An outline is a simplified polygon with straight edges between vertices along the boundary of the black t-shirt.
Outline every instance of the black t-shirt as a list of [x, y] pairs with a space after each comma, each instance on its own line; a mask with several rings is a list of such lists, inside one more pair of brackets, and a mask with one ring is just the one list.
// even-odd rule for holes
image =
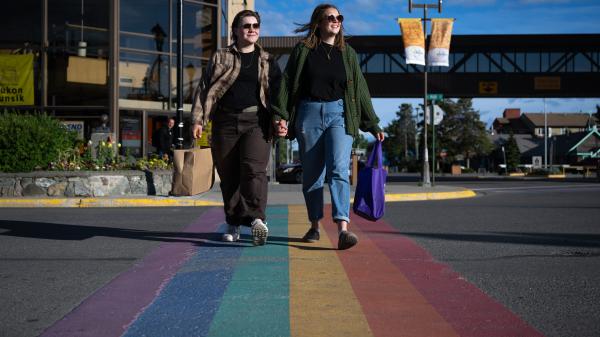
[[308, 86], [302, 96], [306, 98], [314, 100], [335, 101], [344, 98], [344, 91], [346, 88], [346, 82], [347, 78], [341, 52], [337, 47], [321, 42], [317, 47], [309, 52], [307, 58], [304, 70], [303, 70], [306, 82]]
[[247, 53], [240, 53], [241, 57], [241, 69], [239, 75], [233, 84], [220, 100], [220, 104], [226, 108], [240, 110], [251, 106], [255, 106], [259, 105], [259, 94], [258, 65], [259, 51], [255, 49], [253, 52]]

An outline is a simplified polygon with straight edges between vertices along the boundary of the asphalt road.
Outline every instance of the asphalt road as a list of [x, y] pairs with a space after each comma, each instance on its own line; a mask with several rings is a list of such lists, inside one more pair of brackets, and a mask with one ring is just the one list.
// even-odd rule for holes
[[[456, 183], [476, 191], [480, 196], [470, 199], [400, 203], [387, 208], [386, 219], [404, 234], [415, 240], [440, 261], [448, 264], [472, 283], [497, 300], [547, 336], [600, 336], [600, 185], [578, 182], [523, 181], [507, 182], [494, 181], [472, 182], [461, 181]], [[453, 184], [447, 180], [444, 184]]]
[[[386, 221], [429, 251], [438, 261], [448, 264], [465, 278], [547, 336], [600, 336], [600, 219], [600, 184], [584, 182], [512, 181], [444, 181], [445, 186], [453, 184], [477, 190], [479, 197], [459, 200], [396, 203], [387, 205]], [[2, 209], [0, 213], [0, 290], [0, 336], [36, 336], [70, 311], [89, 295], [130, 267], [161, 243], [187, 239], [178, 231], [195, 221], [206, 208], [174, 208], [72, 209]]]

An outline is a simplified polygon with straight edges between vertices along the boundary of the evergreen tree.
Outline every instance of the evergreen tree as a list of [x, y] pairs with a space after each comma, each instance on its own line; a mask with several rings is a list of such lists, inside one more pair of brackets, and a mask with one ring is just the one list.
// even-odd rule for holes
[[389, 123], [384, 129], [386, 133], [386, 140], [383, 144], [383, 149], [389, 162], [390, 166], [407, 166], [409, 162], [414, 161], [415, 153], [415, 147], [414, 143], [416, 130], [416, 125], [412, 115], [413, 109], [411, 104], [402, 104], [396, 114], [396, 118]]
[[470, 168], [470, 159], [476, 156], [481, 156], [486, 155], [492, 151], [493, 146], [488, 136], [485, 125], [480, 119], [479, 111], [474, 110], [472, 104], [472, 99], [468, 98], [461, 98], [455, 102], [451, 100], [445, 100], [439, 104], [444, 111], [445, 115], [443, 120], [437, 128], [439, 129], [439, 146], [447, 150], [449, 159], [455, 159], [459, 155], [465, 158], [467, 167]]
[[505, 149], [506, 161], [508, 172], [515, 172], [520, 162], [521, 153], [520, 152], [515, 138], [513, 133], [511, 132], [508, 140], [504, 146]]
[[361, 149], [366, 150], [368, 145], [368, 140], [364, 137], [362, 133], [359, 132], [358, 136], [354, 138], [354, 139], [352, 147], [354, 149]]

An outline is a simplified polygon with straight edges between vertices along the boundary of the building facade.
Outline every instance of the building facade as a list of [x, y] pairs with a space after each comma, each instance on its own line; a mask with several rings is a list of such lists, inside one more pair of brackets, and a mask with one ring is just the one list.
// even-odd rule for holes
[[[20, 0], [3, 3], [3, 28], [0, 32], [0, 55], [33, 55], [33, 104], [23, 105], [13, 104], [0, 106], [2, 110], [42, 111], [68, 122], [79, 123], [86, 138], [100, 126], [102, 115], [109, 115], [108, 126], [129, 153], [140, 157], [152, 151], [151, 134], [167, 116], [175, 116], [177, 97], [176, 82], [177, 0]], [[225, 40], [229, 31], [227, 8], [231, 8], [225, 0], [183, 0], [183, 82], [184, 118], [189, 121], [193, 91], [210, 56]], [[10, 30], [6, 27], [18, 27]]]

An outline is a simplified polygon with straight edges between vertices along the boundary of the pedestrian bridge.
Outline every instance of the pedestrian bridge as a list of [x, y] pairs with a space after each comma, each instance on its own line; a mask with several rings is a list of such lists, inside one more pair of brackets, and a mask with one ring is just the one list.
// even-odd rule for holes
[[[456, 35], [452, 37], [449, 67], [428, 67], [428, 93], [441, 93], [446, 97], [486, 97], [495, 98], [518, 97], [600, 97], [600, 34], [571, 34], [567, 35]], [[369, 86], [372, 96], [382, 98], [424, 97], [423, 66], [407, 65], [404, 57], [402, 37], [398, 36], [353, 36], [348, 38], [348, 43], [357, 51], [361, 67]], [[297, 36], [287, 37], [262, 37], [260, 43], [264, 48], [277, 56], [283, 68], [293, 47], [301, 38]]]

